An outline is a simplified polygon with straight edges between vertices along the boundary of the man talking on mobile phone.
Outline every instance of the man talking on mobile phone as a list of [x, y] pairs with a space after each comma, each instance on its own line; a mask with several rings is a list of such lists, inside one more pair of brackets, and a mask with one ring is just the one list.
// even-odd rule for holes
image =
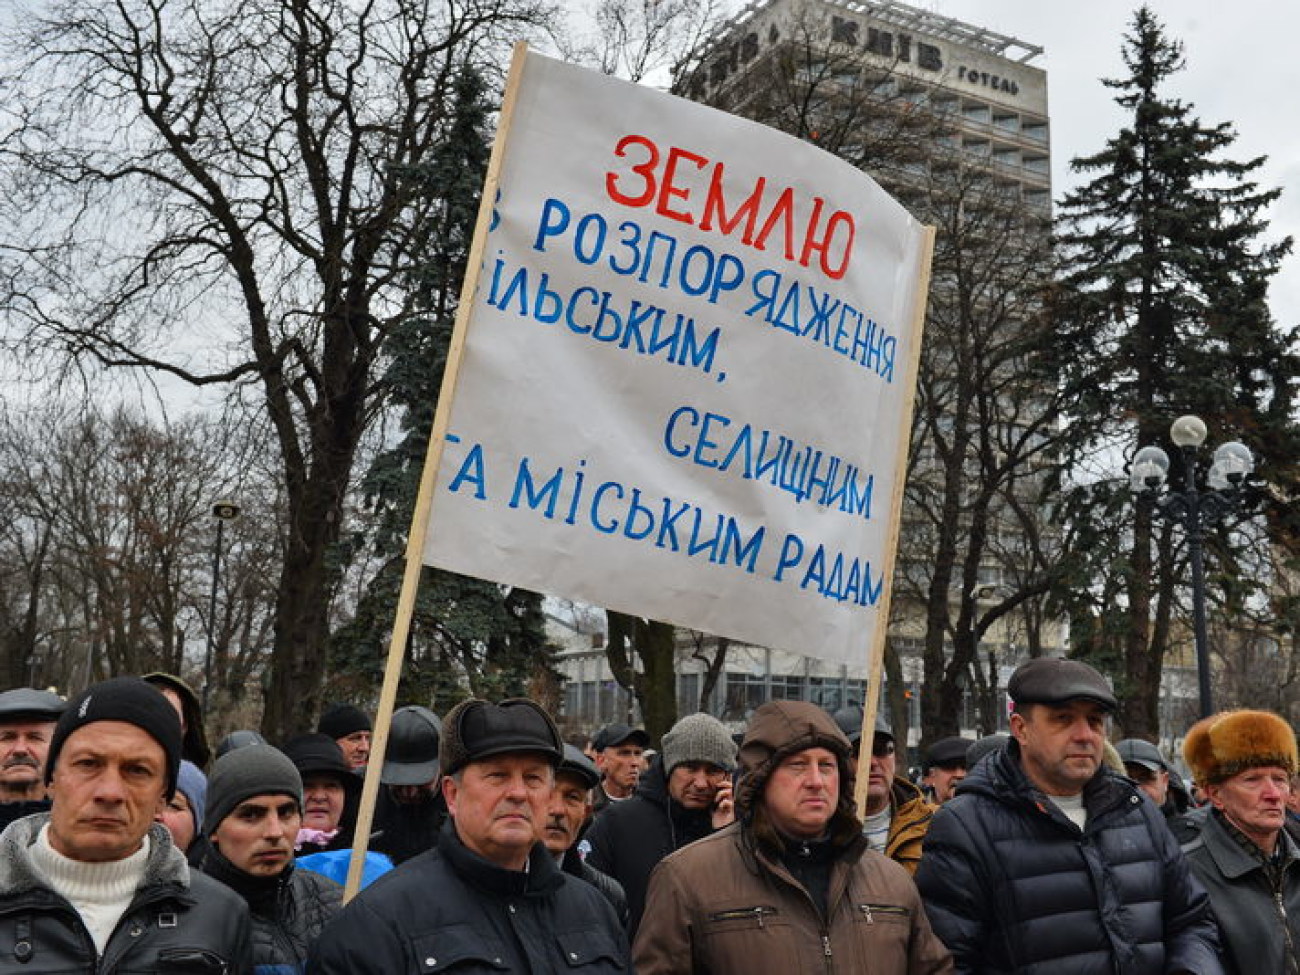
[[730, 824], [734, 819], [732, 779], [736, 758], [736, 745], [726, 728], [715, 718], [702, 712], [682, 718], [663, 736], [660, 753], [640, 779], [633, 798], [610, 806], [596, 819], [579, 848], [591, 866], [617, 880], [624, 887], [629, 907], [629, 935], [634, 935], [642, 915], [649, 878], [657, 863], [669, 854]]

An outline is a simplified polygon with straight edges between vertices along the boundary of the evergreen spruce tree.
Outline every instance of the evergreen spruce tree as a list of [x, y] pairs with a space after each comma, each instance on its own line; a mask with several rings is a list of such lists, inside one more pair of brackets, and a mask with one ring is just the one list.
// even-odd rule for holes
[[[397, 444], [376, 457], [362, 484], [372, 516], [369, 532], [353, 541], [355, 551], [364, 548], [383, 564], [369, 584], [354, 618], [334, 636], [331, 668], [335, 684], [372, 689], [381, 678], [404, 567], [404, 553], [442, 379], [489, 155], [489, 106], [485, 83], [478, 72], [467, 67], [457, 80], [455, 110], [441, 144], [421, 173], [429, 194], [425, 259], [412, 274], [417, 314], [402, 321], [387, 341], [390, 360], [383, 378], [387, 403], [400, 411], [401, 438]], [[418, 592], [399, 698], [432, 702], [442, 711], [464, 696], [460, 675], [467, 676], [473, 694], [494, 699], [525, 694], [548, 696], [536, 682], [554, 687], [553, 648], [547, 642], [539, 594], [425, 567]]]
[[[1157, 706], [1163, 662], [1171, 644], [1187, 639], [1177, 626], [1185, 572], [1180, 560], [1183, 532], [1155, 519], [1150, 501], [1139, 500], [1133, 513], [1126, 482], [1114, 477], [1119, 450], [1129, 456], [1138, 445], [1166, 442], [1170, 422], [1192, 412], [1206, 420], [1214, 443], [1239, 438], [1261, 461], [1260, 476], [1273, 486], [1256, 497], [1274, 531], [1290, 531], [1283, 501], [1293, 498], [1300, 443], [1292, 417], [1297, 376], [1296, 331], [1276, 327], [1266, 304], [1268, 284], [1292, 242], [1266, 240], [1265, 210], [1280, 191], [1260, 188], [1252, 179], [1264, 160], [1233, 161], [1224, 155], [1236, 140], [1231, 124], [1207, 126], [1182, 102], [1166, 93], [1166, 84], [1183, 66], [1182, 50], [1145, 6], [1137, 10], [1122, 48], [1128, 77], [1105, 81], [1129, 120], [1098, 154], [1073, 161], [1074, 170], [1093, 178], [1062, 201], [1059, 238], [1065, 274], [1057, 298], [1057, 360], [1062, 380], [1074, 395], [1072, 469], [1095, 482], [1073, 490], [1068, 508], [1079, 557], [1071, 633], [1076, 652], [1094, 657], [1117, 676], [1123, 703], [1119, 719], [1126, 735], [1153, 736], [1159, 732]], [[1240, 578], [1225, 528], [1207, 541], [1207, 558], [1229, 578]], [[1216, 595], [1242, 607], [1243, 588], [1218, 586]], [[1182, 483], [1181, 458], [1173, 451], [1172, 483]]]

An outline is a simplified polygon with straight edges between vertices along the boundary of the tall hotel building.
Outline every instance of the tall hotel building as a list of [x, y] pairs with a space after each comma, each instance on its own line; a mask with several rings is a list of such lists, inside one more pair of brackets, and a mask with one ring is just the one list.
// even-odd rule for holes
[[[694, 71], [677, 85], [687, 96], [743, 116], [755, 116], [760, 103], [771, 116], [759, 119], [784, 128], [779, 113], [792, 111], [794, 105], [773, 106], [773, 91], [784, 87], [793, 98], [802, 98], [833, 127], [837, 88], [842, 101], [852, 97], [876, 106], [886, 122], [907, 113], [925, 118], [931, 137], [906, 165], [914, 170], [952, 159], [954, 153], [987, 169], [998, 180], [1015, 189], [1025, 206], [1048, 216], [1051, 204], [1048, 107], [1046, 73], [1032, 63], [1043, 50], [1018, 39], [892, 1], [858, 2], [851, 0], [756, 0], [715, 37]], [[863, 166], [892, 191], [890, 171], [899, 160], [882, 160], [882, 172], [874, 172], [869, 156]], [[864, 129], [873, 125], [873, 119], [862, 118]]]

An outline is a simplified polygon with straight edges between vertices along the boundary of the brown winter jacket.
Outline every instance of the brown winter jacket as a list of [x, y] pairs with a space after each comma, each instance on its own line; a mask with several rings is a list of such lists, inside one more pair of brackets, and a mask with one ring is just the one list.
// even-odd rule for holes
[[[931, 930], [914, 883], [899, 865], [868, 849], [852, 807], [853, 773], [847, 740], [821, 708], [796, 702], [772, 702], [757, 710], [739, 755], [743, 771], [736, 798], [738, 822], [665, 858], [655, 870], [634, 948], [634, 966], [639, 975], [673, 975], [689, 973], [764, 975], [868, 971], [882, 975], [939, 975], [953, 971], [950, 955]], [[840, 803], [826, 830], [838, 850], [830, 873], [825, 917], [806, 888], [783, 865], [769, 838], [774, 836], [761, 799], [770, 773], [786, 756], [811, 747], [828, 747], [840, 760]]]
[[938, 806], [928, 802], [920, 788], [905, 779], [896, 777], [891, 788], [891, 800], [893, 812], [885, 853], [889, 858], [901, 864], [911, 875], [915, 875], [921, 859], [923, 841]]

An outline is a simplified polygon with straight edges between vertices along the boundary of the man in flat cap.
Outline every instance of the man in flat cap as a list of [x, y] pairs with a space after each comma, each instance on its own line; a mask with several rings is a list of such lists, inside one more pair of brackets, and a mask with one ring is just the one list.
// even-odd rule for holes
[[17, 688], [0, 693], [0, 831], [15, 820], [34, 813], [48, 811], [50, 804], [46, 795], [44, 771], [50, 741], [57, 721], [64, 709], [66, 703], [53, 692], [28, 688]]
[[496, 704], [474, 699], [456, 706], [443, 721], [439, 758], [449, 816], [435, 848], [418, 856], [358, 895], [325, 931], [308, 961], [306, 972], [324, 975], [394, 975], [451, 971], [488, 971], [550, 973], [599, 973], [628, 971], [627, 940], [610, 904], [593, 886], [564, 874], [539, 838], [564, 745], [556, 727], [544, 710], [531, 700], [513, 699]]
[[1093, 973], [1102, 971], [1138, 975], [1222, 972], [1216, 932], [1207, 897], [1159, 811], [1130, 780], [1104, 767], [1102, 757], [1108, 717], [1118, 704], [1104, 677], [1080, 661], [1037, 657], [1019, 666], [1010, 679], [1012, 738], [970, 770], [959, 794], [935, 813], [916, 880], [935, 931], [953, 953], [957, 972]]
[[1286, 827], [1291, 776], [1297, 771], [1297, 744], [1291, 726], [1279, 716], [1267, 711], [1242, 710], [1220, 713], [1196, 723], [1184, 739], [1183, 754], [1194, 777], [1209, 798], [1210, 810], [1196, 839], [1184, 847], [1193, 871], [1208, 891], [1224, 947], [1225, 969], [1232, 975], [1300, 972], [1300, 845]]
[[949, 736], [935, 742], [927, 749], [923, 785], [935, 804], [942, 805], [954, 796], [958, 785], [965, 778], [967, 770], [966, 755], [972, 740], [959, 736]]
[[177, 713], [156, 688], [136, 677], [120, 677], [94, 685], [70, 702], [56, 725], [50, 744], [45, 776], [52, 803], [51, 810], [15, 821], [0, 837], [0, 970], [38, 973], [201, 972], [245, 973], [250, 969], [249, 912], [243, 901], [220, 883], [191, 870], [156, 815], [176, 789], [183, 735]]
[[640, 776], [645, 768], [644, 752], [650, 745], [646, 731], [621, 723], [612, 723], [600, 729], [592, 740], [592, 748], [595, 753], [595, 764], [601, 775], [601, 781], [596, 788], [593, 813], [598, 814], [612, 803], [628, 799], [634, 794]]
[[1170, 777], [1168, 764], [1156, 745], [1144, 739], [1128, 738], [1115, 743], [1116, 751], [1124, 764], [1126, 773], [1157, 806], [1163, 808], [1168, 797]]
[[[863, 813], [864, 834], [872, 848], [901, 864], [909, 873], [914, 874], [920, 861], [924, 839], [937, 807], [927, 799], [921, 788], [897, 772], [896, 744], [893, 732], [883, 713], [877, 712], [871, 741], [871, 755], [865, 806]], [[850, 741], [855, 768], [862, 740], [863, 708], [850, 705], [836, 712], [833, 719]]]
[[382, 787], [377, 798], [370, 849], [388, 855], [395, 864], [400, 864], [433, 847], [446, 815], [446, 807], [441, 795], [438, 756], [442, 723], [436, 714], [424, 706], [408, 705], [393, 711], [381, 774]]
[[564, 757], [556, 770], [555, 783], [547, 810], [542, 833], [543, 842], [564, 872], [592, 884], [609, 900], [622, 924], [626, 925], [628, 917], [627, 899], [621, 885], [613, 878], [597, 870], [585, 861], [577, 848], [577, 843], [592, 811], [592, 795], [601, 778], [594, 762], [574, 745], [565, 743]]

